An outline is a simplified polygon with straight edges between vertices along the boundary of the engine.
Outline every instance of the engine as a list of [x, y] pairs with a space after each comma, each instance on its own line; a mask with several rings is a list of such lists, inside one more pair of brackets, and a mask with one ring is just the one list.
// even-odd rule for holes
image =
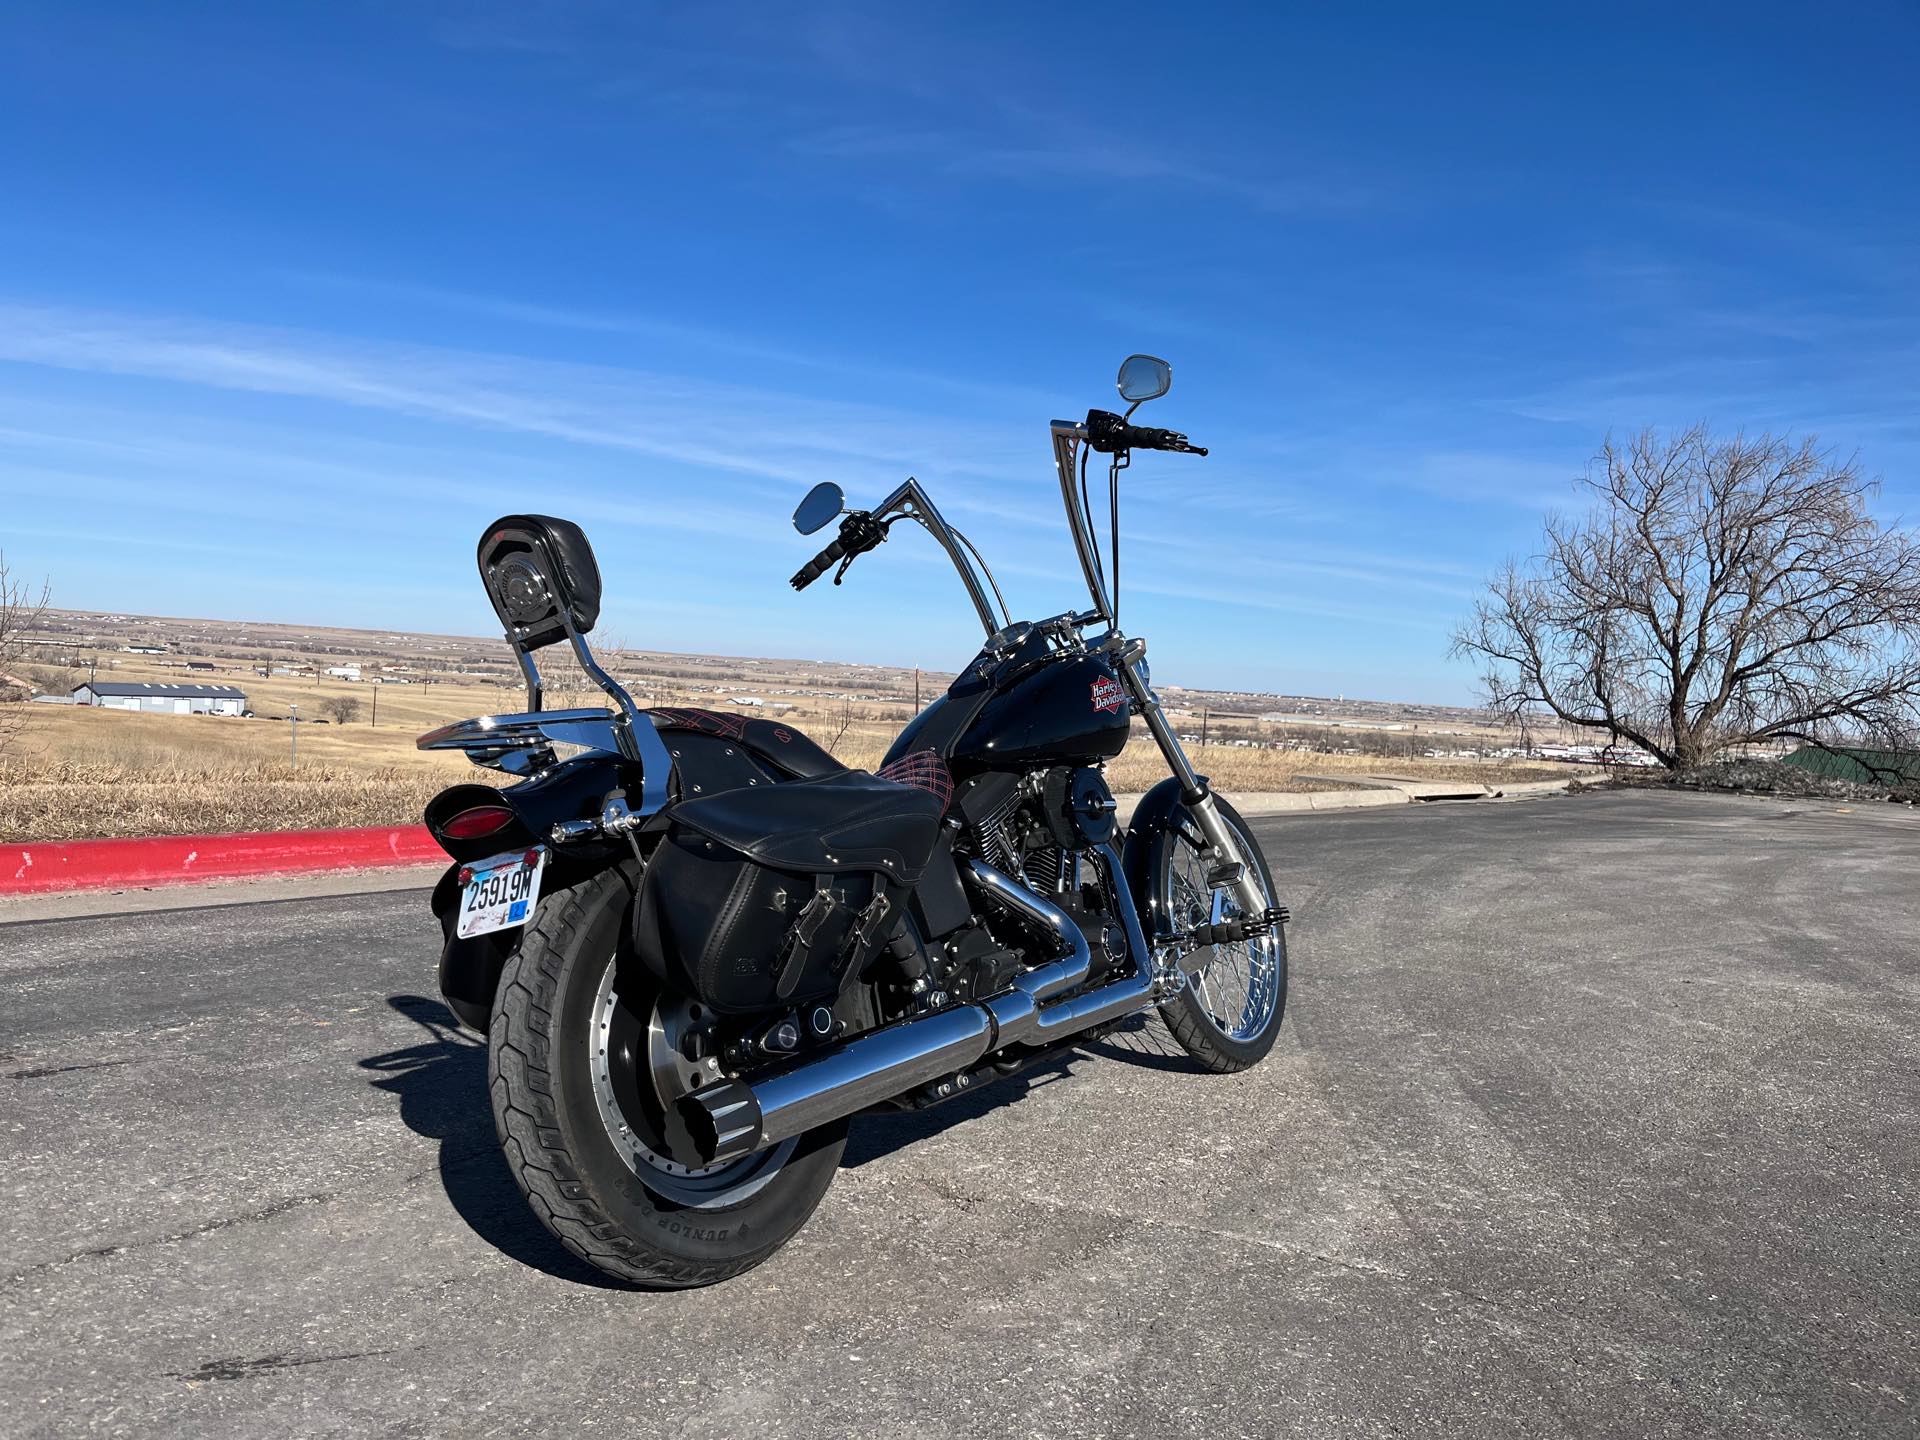
[[[974, 805], [964, 805], [961, 812], [969, 822], [960, 848], [1040, 892], [1067, 911], [1086, 936], [1094, 956], [1093, 979], [1129, 964], [1124, 930], [1113, 907], [1109, 886], [1123, 881], [1109, 873], [1098, 848], [1112, 839], [1117, 829], [1116, 802], [1101, 770], [1091, 767], [1058, 767], [1023, 777], [988, 776]], [[1003, 986], [1012, 975], [997, 968], [973, 978], [974, 995], [993, 993], [979, 988], [983, 983]], [[1016, 932], [993, 937], [995, 949], [1020, 949], [1023, 937]], [[982, 932], [1005, 921], [989, 920]]]

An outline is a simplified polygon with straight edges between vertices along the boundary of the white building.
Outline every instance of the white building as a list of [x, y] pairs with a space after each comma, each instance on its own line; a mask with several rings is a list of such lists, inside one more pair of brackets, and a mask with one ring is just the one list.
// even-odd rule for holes
[[324, 676], [358, 682], [362, 677], [361, 667], [357, 664], [347, 664], [328, 667], [323, 672]]
[[246, 708], [246, 694], [236, 687], [215, 685], [107, 682], [96, 681], [75, 687], [72, 698], [74, 704], [150, 713], [242, 715]]

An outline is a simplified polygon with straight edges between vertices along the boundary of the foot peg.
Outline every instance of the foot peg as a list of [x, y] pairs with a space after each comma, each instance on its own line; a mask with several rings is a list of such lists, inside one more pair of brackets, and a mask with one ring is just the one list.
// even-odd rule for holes
[[1219, 944], [1231, 944], [1264, 937], [1290, 920], [1290, 913], [1285, 906], [1275, 906], [1256, 916], [1236, 916], [1214, 923], [1197, 925], [1188, 932], [1188, 941], [1196, 948]]

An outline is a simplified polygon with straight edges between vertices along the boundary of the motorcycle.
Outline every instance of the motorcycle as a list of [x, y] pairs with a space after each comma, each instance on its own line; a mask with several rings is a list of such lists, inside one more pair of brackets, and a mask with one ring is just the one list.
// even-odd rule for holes
[[[784, 721], [690, 708], [639, 708], [588, 647], [602, 592], [594, 555], [580, 527], [548, 516], [510, 515], [489, 526], [477, 549], [480, 574], [527, 685], [527, 711], [448, 724], [417, 742], [519, 777], [510, 786], [453, 785], [428, 804], [425, 821], [452, 861], [431, 899], [445, 934], [438, 979], [449, 1008], [488, 1039], [490, 1092], [500, 1144], [531, 1209], [569, 1250], [615, 1277], [656, 1287], [719, 1282], [762, 1262], [805, 1224], [831, 1182], [855, 1114], [932, 1106], [1096, 1039], [1153, 1008], [1199, 1066], [1223, 1074], [1257, 1064], [1273, 1047], [1285, 1011], [1287, 915], [1260, 847], [1237, 812], [1194, 771], [1151, 685], [1145, 642], [1119, 629], [1119, 481], [1136, 450], [1206, 455], [1177, 432], [1132, 424], [1135, 409], [1170, 389], [1167, 362], [1135, 354], [1117, 376], [1125, 414], [1099, 410], [1050, 427], [1059, 487], [1092, 606], [1036, 621], [1012, 621], [986, 561], [911, 477], [871, 510], [849, 510], [839, 486], [816, 485], [793, 515], [802, 535], [839, 521], [835, 537], [790, 581], [800, 591], [837, 565], [834, 583], [905, 521], [924, 529], [953, 562], [986, 636], [949, 689], [909, 722], [874, 773], [850, 769]], [[1171, 770], [1121, 825], [1103, 767], [1125, 747], [1137, 717]], [[535, 652], [565, 642], [610, 707], [545, 710]], [[1102, 554], [1086, 472], [1092, 454], [1107, 458], [1110, 543]]]

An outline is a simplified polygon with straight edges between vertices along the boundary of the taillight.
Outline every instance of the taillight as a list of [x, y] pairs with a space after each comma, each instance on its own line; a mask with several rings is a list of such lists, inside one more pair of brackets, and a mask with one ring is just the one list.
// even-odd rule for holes
[[476, 839], [496, 834], [515, 821], [515, 814], [510, 808], [494, 805], [483, 805], [469, 808], [454, 814], [438, 826], [438, 834], [444, 839], [463, 840]]

